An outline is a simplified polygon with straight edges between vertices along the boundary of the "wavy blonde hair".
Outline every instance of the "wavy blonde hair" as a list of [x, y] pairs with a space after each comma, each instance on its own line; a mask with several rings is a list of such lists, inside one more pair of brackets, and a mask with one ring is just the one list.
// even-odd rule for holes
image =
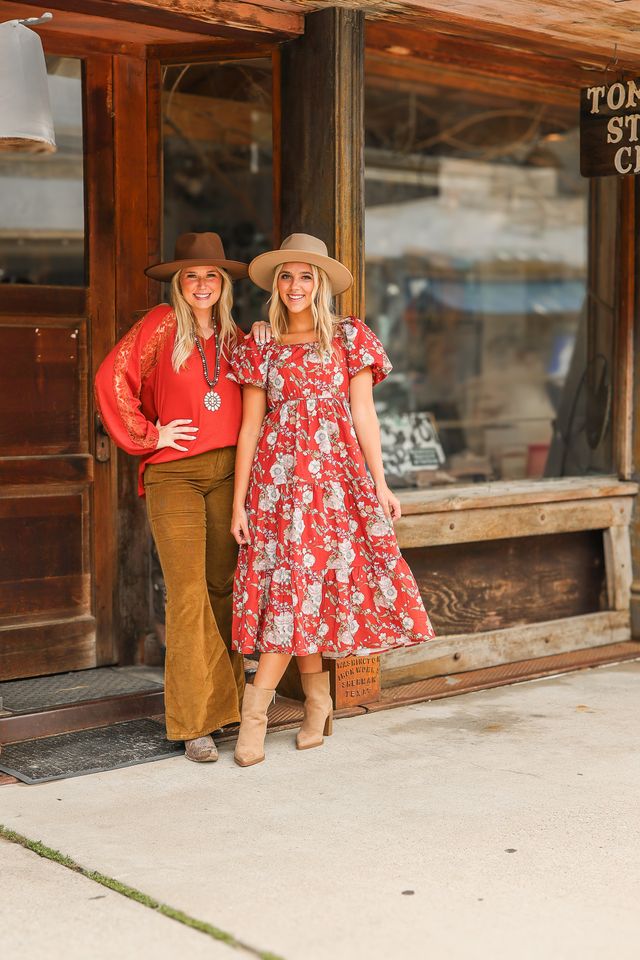
[[[197, 322], [191, 307], [184, 297], [180, 285], [181, 269], [173, 275], [170, 286], [170, 301], [176, 316], [177, 327], [172, 357], [173, 368], [177, 373], [182, 368], [193, 349], [197, 332]], [[220, 323], [221, 344], [229, 353], [236, 343], [238, 338], [238, 329], [232, 317], [233, 298], [232, 281], [230, 276], [222, 267], [216, 266], [216, 271], [222, 276], [222, 287], [220, 297], [213, 307], [212, 320], [214, 324]]]
[[[332, 351], [332, 343], [335, 332], [335, 327], [340, 319], [333, 311], [333, 297], [329, 277], [323, 269], [311, 264], [310, 268], [314, 281], [311, 308], [314, 324], [314, 329], [323, 359], [327, 359]], [[282, 335], [288, 331], [288, 312], [279, 295], [278, 286], [278, 278], [285, 268], [287, 263], [283, 263], [275, 271], [273, 281], [268, 315], [273, 337], [276, 342], [282, 342]]]

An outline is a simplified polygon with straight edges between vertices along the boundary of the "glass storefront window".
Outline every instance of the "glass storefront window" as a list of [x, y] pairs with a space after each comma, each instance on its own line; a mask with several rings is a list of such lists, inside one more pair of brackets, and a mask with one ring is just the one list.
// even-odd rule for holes
[[[165, 69], [163, 84], [164, 215], [163, 252], [166, 259], [172, 259], [176, 235], [185, 232], [215, 231], [221, 235], [228, 258], [247, 261], [272, 246], [273, 216], [272, 159], [272, 74], [270, 59], [170, 66]], [[234, 285], [234, 316], [243, 329], [248, 330], [261, 311], [264, 295], [247, 280]]]
[[576, 105], [559, 96], [540, 101], [489, 94], [481, 87], [387, 81], [380, 65], [368, 74], [365, 99], [366, 271], [366, 317], [388, 348], [395, 370], [376, 393], [390, 482], [399, 487], [610, 472], [614, 302], [613, 285], [615, 230], [590, 242], [608, 244], [609, 267], [594, 270], [588, 230], [596, 211], [615, 223], [616, 185], [593, 190], [580, 175]]
[[0, 283], [82, 286], [85, 281], [85, 232], [83, 166], [82, 67], [81, 60], [47, 55], [47, 70], [57, 149], [55, 153], [26, 154], [22, 153], [0, 153]]

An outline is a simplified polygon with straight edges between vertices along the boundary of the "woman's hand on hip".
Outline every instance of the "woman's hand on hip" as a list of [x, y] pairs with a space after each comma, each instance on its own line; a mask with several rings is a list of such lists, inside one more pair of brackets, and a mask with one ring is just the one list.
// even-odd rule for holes
[[271, 328], [269, 323], [264, 321], [257, 321], [252, 325], [251, 334], [256, 342], [260, 345], [263, 345], [269, 342], [272, 338]]
[[248, 520], [245, 507], [234, 507], [232, 515], [231, 532], [236, 541], [239, 545], [244, 545], [250, 543]]
[[165, 425], [161, 425], [159, 420], [155, 423], [159, 433], [156, 449], [170, 447], [180, 451], [186, 451], [188, 447], [179, 445], [177, 441], [193, 441], [197, 439], [196, 435], [198, 430], [198, 426], [188, 426], [192, 423], [192, 419], [175, 419]]
[[394, 521], [400, 519], [401, 515], [401, 509], [400, 502], [387, 486], [386, 482], [376, 483], [376, 495], [386, 517]]

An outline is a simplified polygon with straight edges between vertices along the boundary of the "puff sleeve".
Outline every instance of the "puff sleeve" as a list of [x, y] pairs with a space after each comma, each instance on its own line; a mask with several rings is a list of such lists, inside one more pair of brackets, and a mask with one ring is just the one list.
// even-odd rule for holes
[[392, 369], [391, 363], [379, 339], [367, 325], [358, 318], [351, 317], [343, 322], [343, 332], [345, 340], [349, 378], [352, 378], [363, 369], [370, 367], [372, 371], [374, 385], [385, 379]]
[[230, 362], [231, 372], [226, 376], [241, 385], [252, 385], [267, 390], [268, 359], [263, 350], [250, 335], [238, 343], [231, 353]]

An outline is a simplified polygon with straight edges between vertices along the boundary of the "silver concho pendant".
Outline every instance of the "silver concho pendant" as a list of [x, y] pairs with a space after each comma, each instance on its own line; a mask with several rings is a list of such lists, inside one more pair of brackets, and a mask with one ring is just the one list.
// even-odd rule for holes
[[214, 412], [218, 411], [221, 406], [221, 397], [216, 391], [211, 390], [205, 394], [204, 400], [204, 404], [207, 410]]

